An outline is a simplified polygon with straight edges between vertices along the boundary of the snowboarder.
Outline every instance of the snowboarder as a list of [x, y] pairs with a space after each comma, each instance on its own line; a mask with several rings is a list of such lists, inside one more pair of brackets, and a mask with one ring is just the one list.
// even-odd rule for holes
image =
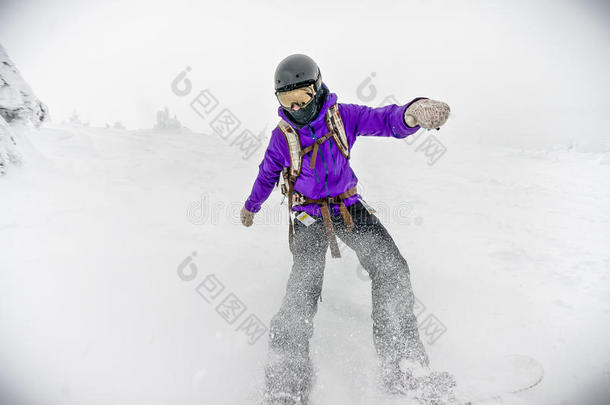
[[447, 121], [450, 110], [446, 103], [420, 97], [403, 106], [394, 105], [378, 108], [349, 104], [337, 104], [337, 95], [329, 92], [316, 63], [307, 55], [293, 54], [281, 61], [275, 72], [275, 93], [280, 105], [278, 113], [282, 120], [273, 132], [250, 195], [241, 211], [241, 222], [247, 227], [252, 225], [254, 215], [283, 176], [282, 192], [288, 197], [288, 207], [295, 217], [290, 220], [289, 243], [293, 256], [293, 264], [281, 308], [271, 321], [268, 359], [265, 369], [265, 385], [264, 402], [270, 404], [307, 404], [313, 373], [309, 352], [309, 340], [313, 333], [313, 320], [321, 293], [326, 252], [329, 246], [333, 257], [340, 257], [336, 236], [353, 249], [372, 280], [372, 311], [374, 344], [380, 360], [380, 375], [384, 388], [393, 393], [408, 393], [433, 380], [449, 387], [454, 383], [447, 373], [429, 373], [420, 378], [415, 371], [428, 366], [428, 357], [419, 336], [416, 317], [413, 312], [414, 298], [409, 277], [409, 267], [387, 230], [363, 202], [356, 189], [357, 179], [349, 163], [349, 153], [358, 136], [379, 136], [403, 138], [416, 132], [421, 128], [437, 129]]

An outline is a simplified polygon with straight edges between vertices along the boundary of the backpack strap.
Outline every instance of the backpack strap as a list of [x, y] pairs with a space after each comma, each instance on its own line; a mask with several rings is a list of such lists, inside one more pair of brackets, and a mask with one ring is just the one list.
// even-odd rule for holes
[[290, 169], [288, 173], [293, 184], [301, 173], [302, 160], [300, 139], [298, 133], [292, 126], [282, 119], [279, 123], [278, 127], [284, 136], [288, 146], [290, 158]]
[[299, 136], [297, 132], [289, 123], [282, 119], [278, 122], [278, 127], [284, 136], [288, 146], [290, 158], [290, 165], [289, 176], [293, 183], [301, 173], [303, 156], [313, 150], [312, 160], [309, 165], [314, 168], [319, 145], [320, 145], [332, 137], [340, 151], [348, 160], [350, 156], [349, 145], [342, 120], [339, 113], [338, 104], [334, 104], [326, 111], [325, 120], [329, 131], [325, 136], [318, 138], [314, 144], [308, 148], [302, 149]]
[[349, 144], [348, 141], [343, 123], [339, 113], [338, 104], [333, 104], [328, 110], [325, 117], [328, 129], [332, 134], [332, 136], [338, 148], [344, 156], [348, 159], [350, 158]]
[[292, 218], [292, 211], [294, 188], [294, 184], [301, 172], [302, 162], [301, 145], [299, 136], [296, 130], [283, 119], [278, 123], [278, 127], [284, 136], [286, 140], [289, 151], [290, 161], [290, 168], [284, 168], [282, 174], [284, 181], [282, 185], [282, 192], [288, 199], [289, 227], [289, 246], [290, 250], [294, 255], [294, 232]]

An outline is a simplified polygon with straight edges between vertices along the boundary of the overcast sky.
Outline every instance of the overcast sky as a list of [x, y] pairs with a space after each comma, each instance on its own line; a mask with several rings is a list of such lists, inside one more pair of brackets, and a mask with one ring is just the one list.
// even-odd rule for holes
[[194, 90], [208, 89], [254, 131], [276, 123], [277, 104], [272, 91], [272, 77], [275, 66], [286, 55], [297, 52], [307, 53], [318, 61], [325, 81], [343, 102], [365, 103], [357, 97], [357, 86], [374, 71], [374, 83], [380, 95], [393, 94], [403, 103], [419, 95], [445, 100], [452, 104], [454, 124], [469, 128], [468, 136], [504, 139], [552, 139], [579, 130], [589, 136], [610, 124], [607, 112], [607, 95], [610, 88], [610, 8], [605, 1], [508, 1], [462, 2], [440, 1], [308, 2], [188, 1], [0, 1], [0, 41], [39, 97], [49, 105], [55, 123], [65, 119], [75, 110], [94, 126], [119, 120], [131, 128], [152, 127], [156, 110], [168, 105], [190, 128], [207, 133], [210, 128], [189, 109], [189, 99], [177, 97], [170, 90], [170, 82], [185, 66], [190, 66]]

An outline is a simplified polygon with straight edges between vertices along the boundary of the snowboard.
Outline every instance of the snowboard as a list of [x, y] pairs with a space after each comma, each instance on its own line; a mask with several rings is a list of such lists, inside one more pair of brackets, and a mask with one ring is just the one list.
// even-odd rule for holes
[[502, 401], [503, 397], [531, 389], [539, 384], [544, 379], [544, 370], [541, 364], [530, 356], [522, 355], [510, 355], [492, 359], [486, 359], [483, 365], [474, 366], [463, 378], [458, 379], [455, 394], [458, 404], [463, 405], [493, 404]]

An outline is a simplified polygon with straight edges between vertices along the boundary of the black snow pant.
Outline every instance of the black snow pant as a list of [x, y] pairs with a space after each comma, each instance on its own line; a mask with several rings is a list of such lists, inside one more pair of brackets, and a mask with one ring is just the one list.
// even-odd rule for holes
[[[269, 354], [265, 371], [265, 395], [271, 403], [306, 404], [312, 380], [313, 370], [309, 354], [309, 341], [313, 333], [313, 320], [322, 288], [326, 254], [328, 243], [322, 218], [318, 218], [308, 227], [295, 218], [294, 251], [294, 260], [285, 295], [279, 311], [272, 319], [270, 326]], [[372, 311], [374, 344], [381, 361], [382, 373], [397, 371], [401, 358], [414, 361], [421, 365], [428, 365], [428, 358], [420, 339], [415, 316], [413, 312], [414, 298], [409, 278], [409, 267], [391, 237], [375, 215], [370, 214], [359, 201], [348, 209], [354, 221], [354, 229], [348, 231], [342, 217], [338, 215], [331, 217], [336, 234], [348, 246], [355, 251], [361, 264], [368, 273], [372, 281]]]

